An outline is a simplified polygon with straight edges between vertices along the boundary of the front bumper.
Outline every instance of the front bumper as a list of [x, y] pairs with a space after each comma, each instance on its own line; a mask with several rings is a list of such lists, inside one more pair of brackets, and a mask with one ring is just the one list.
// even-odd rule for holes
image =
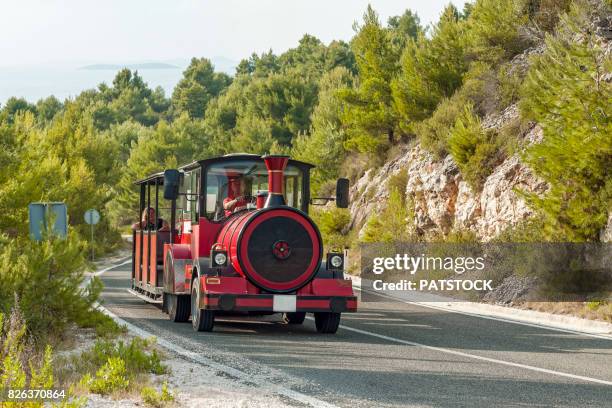
[[[205, 293], [202, 297], [200, 303], [200, 309], [227, 311], [246, 311], [269, 312], [281, 312], [284, 310], [274, 310], [274, 294], [254, 294], [250, 295], [238, 294], [217, 294]], [[332, 296], [296, 295], [296, 305], [295, 312], [333, 312], [337, 313], [346, 312], [357, 312], [357, 296]]]

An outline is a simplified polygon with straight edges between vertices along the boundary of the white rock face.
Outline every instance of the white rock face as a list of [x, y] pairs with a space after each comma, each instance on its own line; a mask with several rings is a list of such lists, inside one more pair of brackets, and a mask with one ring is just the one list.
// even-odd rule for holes
[[529, 193], [543, 193], [546, 189], [546, 184], [534, 176], [530, 169], [519, 162], [519, 158], [516, 154], [505, 161], [487, 178], [480, 196], [480, 208], [481, 214], [478, 220], [476, 228], [477, 235], [485, 239], [495, 237], [508, 227], [516, 224], [532, 215], [532, 211], [525, 202], [516, 192], [517, 190]]
[[456, 209], [454, 216], [455, 220], [455, 227], [472, 230], [475, 230], [481, 218], [482, 212], [481, 205], [481, 201], [478, 196], [474, 194], [466, 181], [459, 181]]
[[415, 221], [416, 232], [423, 233], [436, 229], [446, 233], [452, 229], [458, 190], [458, 184], [460, 176], [458, 168], [450, 156], [441, 161], [435, 161], [431, 155], [417, 146], [409, 151], [409, 160], [407, 169], [408, 179], [406, 192], [408, 201], [414, 203]]
[[[479, 239], [486, 241], [498, 235], [504, 230], [531, 216], [532, 212], [524, 200], [517, 194], [517, 190], [540, 194], [547, 190], [546, 183], [538, 179], [527, 166], [521, 163], [518, 155], [510, 157], [500, 164], [485, 181], [481, 192], [474, 192], [463, 179], [451, 156], [438, 160], [417, 145], [404, 151], [395, 159], [389, 162], [378, 171], [369, 170], [352, 188], [351, 195], [353, 202], [351, 206], [352, 221], [351, 228], [360, 228], [360, 236], [363, 231], [363, 227], [370, 214], [380, 212], [389, 197], [387, 181], [392, 175], [397, 174], [404, 168], [407, 172], [406, 195], [409, 203], [414, 204], [414, 230], [420, 234], [438, 233], [447, 234], [453, 230], [469, 230], [474, 232]], [[519, 114], [515, 107], [510, 107], [496, 118], [489, 121], [491, 125], [499, 126]], [[522, 137], [530, 144], [541, 140], [541, 129], [535, 126]]]
[[390, 177], [399, 173], [401, 169], [406, 167], [408, 162], [409, 158], [406, 154], [410, 150], [406, 149], [396, 159], [386, 163], [382, 168], [377, 171], [369, 170], [351, 187], [351, 203], [350, 207], [351, 217], [349, 228], [360, 228], [360, 235], [367, 219], [371, 214], [380, 212], [387, 201], [389, 196], [387, 181]]

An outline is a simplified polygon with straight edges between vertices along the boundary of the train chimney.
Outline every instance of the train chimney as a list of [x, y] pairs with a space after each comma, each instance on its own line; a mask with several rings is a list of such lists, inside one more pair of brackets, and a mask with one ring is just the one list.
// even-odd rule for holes
[[284, 185], [284, 171], [288, 162], [289, 158], [288, 156], [274, 155], [267, 155], [262, 157], [266, 165], [268, 172], [268, 196], [266, 200], [264, 208], [280, 206], [285, 205], [285, 201], [283, 193]]

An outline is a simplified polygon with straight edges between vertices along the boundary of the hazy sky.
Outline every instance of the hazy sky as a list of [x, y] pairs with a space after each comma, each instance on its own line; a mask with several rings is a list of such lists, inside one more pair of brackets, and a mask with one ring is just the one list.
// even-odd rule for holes
[[[159, 61], [188, 58], [195, 56], [215, 57], [222, 56], [238, 61], [254, 52], [261, 52], [270, 49], [281, 52], [294, 46], [304, 33], [315, 35], [326, 43], [334, 39], [349, 39], [353, 34], [352, 23], [360, 19], [369, 2], [378, 12], [384, 22], [389, 16], [401, 14], [407, 7], [417, 12], [424, 24], [436, 21], [442, 9], [450, 0], [216, 0], [62, 0], [20, 0], [16, 1], [2, 1], [0, 9], [0, 66], [17, 66], [39, 64], [91, 63], [125, 63], [149, 60]], [[451, 1], [460, 7], [465, 1]]]

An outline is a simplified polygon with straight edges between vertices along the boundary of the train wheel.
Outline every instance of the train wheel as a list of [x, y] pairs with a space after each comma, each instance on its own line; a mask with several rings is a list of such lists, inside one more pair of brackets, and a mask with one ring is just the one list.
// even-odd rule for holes
[[283, 320], [284, 318], [285, 323], [295, 325], [303, 324], [304, 320], [305, 320], [306, 314], [305, 312], [287, 312], [289, 313], [284, 313]]
[[188, 321], [190, 312], [189, 305], [189, 297], [184, 295], [179, 295], [167, 294], [168, 298], [167, 304], [168, 306], [168, 311], [170, 320], [174, 322], [184, 322]]
[[315, 319], [315, 324], [316, 328], [319, 333], [327, 333], [332, 334], [336, 333], [340, 323], [341, 315], [340, 313], [326, 312], [321, 312], [319, 313], [314, 313]]
[[162, 293], [162, 312], [165, 313], [169, 313], [168, 307], [168, 303], [169, 297], [170, 295], [166, 293]]
[[199, 299], [200, 301], [199, 286], [197, 285], [193, 285], [191, 299], [191, 311], [192, 325], [195, 331], [202, 332], [200, 331], [205, 331], [209, 332], [213, 330], [214, 324], [214, 311], [203, 309], [199, 309]]

